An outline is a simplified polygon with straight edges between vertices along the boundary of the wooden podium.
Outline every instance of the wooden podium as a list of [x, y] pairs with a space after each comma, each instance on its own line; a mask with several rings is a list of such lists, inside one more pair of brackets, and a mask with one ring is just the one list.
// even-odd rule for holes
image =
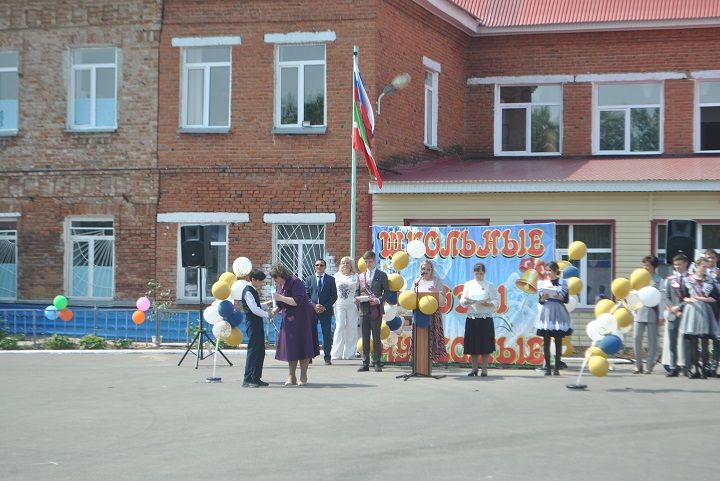
[[[411, 377], [425, 377], [438, 379], [446, 376], [443, 375], [436, 376], [432, 375], [432, 362], [429, 345], [429, 333], [430, 327], [418, 327], [414, 322], [412, 325], [412, 350], [411, 354], [412, 364], [412, 373], [401, 375], [396, 377], [405, 380]], [[428, 296], [432, 296], [439, 302], [439, 292], [417, 292], [418, 302], [423, 297]]]

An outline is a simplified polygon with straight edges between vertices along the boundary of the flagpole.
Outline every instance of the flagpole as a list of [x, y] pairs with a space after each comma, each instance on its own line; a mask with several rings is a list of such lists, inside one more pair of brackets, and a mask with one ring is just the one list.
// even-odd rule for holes
[[[351, 124], [352, 128], [351, 133], [351, 201], [350, 224], [350, 257], [355, 259], [356, 225], [356, 197], [357, 165], [356, 152], [353, 146], [352, 140], [354, 135], [354, 114], [352, 114], [352, 120]], [[354, 108], [354, 73], [358, 62], [359, 50], [358, 46], [353, 46], [353, 90], [353, 110]]]

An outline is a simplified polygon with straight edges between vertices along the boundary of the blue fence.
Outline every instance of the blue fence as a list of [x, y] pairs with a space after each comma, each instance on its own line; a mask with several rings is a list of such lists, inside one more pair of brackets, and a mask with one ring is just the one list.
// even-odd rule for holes
[[[128, 339], [139, 342], [190, 343], [194, 336], [193, 326], [197, 324], [200, 313], [196, 310], [170, 310], [163, 315], [159, 326], [150, 310], [144, 323], [136, 326], [131, 317], [135, 309], [95, 307], [72, 307], [74, 317], [69, 321], [64, 321], [59, 318], [50, 321], [45, 315], [44, 306], [17, 306], [0, 307], [0, 328], [12, 334], [19, 334], [30, 340], [35, 340], [55, 334], [76, 338], [93, 334], [108, 340], [119, 339]], [[270, 321], [266, 325], [266, 341], [271, 344], [275, 343], [279, 322]], [[244, 339], [248, 339], [244, 321], [240, 327], [243, 332]], [[206, 323], [205, 328], [212, 339], [212, 327]]]

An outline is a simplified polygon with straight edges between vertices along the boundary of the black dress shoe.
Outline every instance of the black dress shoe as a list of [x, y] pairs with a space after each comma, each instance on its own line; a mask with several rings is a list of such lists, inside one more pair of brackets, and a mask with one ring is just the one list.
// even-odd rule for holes
[[332, 365], [332, 364], [331, 360], [325, 360], [325, 365]]
[[678, 371], [676, 370], [671, 370], [673, 371], [669, 371], [666, 375], [666, 377], [678, 377], [679, 375]]
[[[479, 375], [482, 377], [487, 377], [488, 375], [488, 373], [487, 372], [483, 372]], [[476, 374], [477, 376], [477, 373]]]
[[362, 367], [358, 368], [358, 372], [365, 372], [369, 371], [369, 366], [367, 365], [363, 365]]
[[559, 368], [558, 370], [557, 368], [553, 370], [553, 375], [560, 375]]
[[256, 384], [260, 387], [265, 387], [269, 386], [269, 383], [265, 382], [261, 380], [259, 380], [254, 383]]
[[472, 371], [467, 374], [468, 377], [477, 377], [478, 375], [477, 371]]
[[374, 368], [375, 372], [382, 372], [382, 366], [380, 364], [376, 364]]
[[549, 376], [553, 373], [552, 372], [550, 368], [546, 368], [544, 374], [545, 376]]

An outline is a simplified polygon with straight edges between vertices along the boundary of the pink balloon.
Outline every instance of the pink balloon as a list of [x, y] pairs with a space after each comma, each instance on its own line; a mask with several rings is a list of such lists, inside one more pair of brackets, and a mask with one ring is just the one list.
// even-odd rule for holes
[[137, 309], [144, 312], [148, 310], [149, 309], [151, 305], [151, 301], [146, 297], [141, 297], [137, 299], [136, 304]]

